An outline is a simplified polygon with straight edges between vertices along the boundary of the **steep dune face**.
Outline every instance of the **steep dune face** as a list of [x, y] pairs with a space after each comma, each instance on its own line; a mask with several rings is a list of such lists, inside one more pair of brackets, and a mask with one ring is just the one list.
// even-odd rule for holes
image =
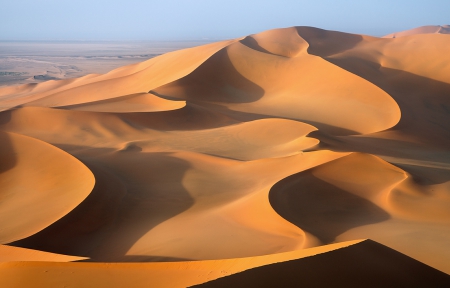
[[[4, 280], [6, 287], [17, 284], [18, 275], [30, 275], [44, 287], [51, 279], [70, 285], [98, 273], [94, 287], [113, 285], [137, 276], [136, 287], [148, 285], [151, 274], [163, 288], [198, 284], [224, 275], [267, 264], [299, 258], [310, 249], [326, 249], [322, 245], [370, 238], [449, 274], [450, 209], [449, 94], [450, 59], [446, 50], [450, 43], [447, 35], [431, 34], [385, 39], [306, 27], [293, 27], [267, 31], [242, 38], [169, 53], [141, 63], [116, 69], [104, 75], [88, 75], [80, 78], [0, 89], [0, 116], [1, 144], [0, 181], [4, 188], [0, 194], [0, 243], [9, 243], [3, 249], [7, 261], [74, 261], [88, 258], [92, 262], [171, 262], [110, 264], [100, 263], [1, 263], [0, 273], [13, 275]], [[362, 257], [372, 255], [362, 248]], [[54, 274], [40, 273], [47, 269]]]

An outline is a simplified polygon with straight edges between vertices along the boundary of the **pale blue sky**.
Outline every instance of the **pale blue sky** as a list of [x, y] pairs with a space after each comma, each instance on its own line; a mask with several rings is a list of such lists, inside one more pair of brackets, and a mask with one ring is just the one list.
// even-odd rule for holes
[[311, 1], [227, 0], [222, 1], [206, 0], [161, 0], [157, 1], [131, 0], [123, 1], [103, 0], [0, 0], [0, 40], [192, 40], [208, 38], [213, 40], [243, 36], [274, 28], [294, 26], [312, 26], [325, 29], [379, 36], [394, 32], [425, 25], [435, 25], [450, 24], [450, 0], [374, 0], [370, 1], [360, 0], [315, 0]]

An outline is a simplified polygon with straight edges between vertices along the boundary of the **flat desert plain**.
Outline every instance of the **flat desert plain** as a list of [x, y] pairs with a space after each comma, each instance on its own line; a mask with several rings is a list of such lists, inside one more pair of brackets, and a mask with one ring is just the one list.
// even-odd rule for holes
[[[99, 68], [85, 59], [70, 59], [80, 75], [54, 64], [56, 73], [4, 74], [16, 77], [0, 88], [0, 287], [237, 287], [450, 287], [450, 52], [450, 26], [426, 26], [381, 37], [352, 34], [309, 27], [295, 27], [271, 30], [241, 38], [221, 41], [165, 53], [140, 52], [130, 60], [138, 63], [120, 67], [103, 74], [85, 74]], [[27, 72], [11, 62], [10, 72]], [[10, 85], [24, 80], [24, 85]], [[140, 62], [139, 57], [151, 58]]]

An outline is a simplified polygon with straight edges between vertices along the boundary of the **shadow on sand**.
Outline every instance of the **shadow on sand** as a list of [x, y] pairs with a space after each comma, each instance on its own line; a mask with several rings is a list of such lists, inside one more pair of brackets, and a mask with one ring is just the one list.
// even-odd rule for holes
[[356, 196], [321, 180], [312, 175], [310, 171], [306, 171], [295, 174], [284, 179], [275, 184], [270, 191], [269, 196], [270, 203], [276, 212], [285, 219], [302, 229], [312, 234], [318, 238], [325, 244], [333, 242], [337, 236], [350, 229], [361, 226], [385, 221], [389, 219], [390, 215], [370, 201]]

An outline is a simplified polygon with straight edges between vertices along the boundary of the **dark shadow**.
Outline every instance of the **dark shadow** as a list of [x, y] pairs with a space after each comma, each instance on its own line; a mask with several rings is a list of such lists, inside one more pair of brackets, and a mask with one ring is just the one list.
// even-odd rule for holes
[[256, 39], [255, 40], [252, 36], [248, 36], [238, 42], [254, 50], [264, 53], [276, 56], [284, 57], [286, 58], [288, 57], [272, 53], [269, 51], [260, 46]]
[[152, 90], [150, 92], [162, 97], [173, 97], [165, 99], [172, 99], [209, 102], [236, 103], [248, 103], [257, 101], [263, 96], [265, 92], [262, 88], [246, 78], [238, 72], [231, 61], [226, 47], [213, 55], [192, 72], [186, 76], [175, 81]]
[[11, 111], [9, 110], [5, 110], [7, 111], [1, 111], [0, 114], [0, 126], [3, 125], [8, 124], [10, 122], [11, 118]]
[[6, 172], [7, 171], [13, 168], [16, 164], [17, 160], [10, 140], [7, 134], [2, 132], [0, 132], [0, 147], [1, 151], [0, 153], [1, 157], [0, 164], [0, 173]]
[[86, 147], [65, 146], [60, 148], [68, 150], [85, 164], [94, 174], [96, 181], [95, 187], [89, 196], [78, 206], [68, 214], [48, 227], [29, 237], [9, 245], [63, 254], [91, 257], [91, 261], [109, 262], [156, 261], [173, 261], [164, 256], [126, 255], [130, 248], [144, 235], [157, 225], [177, 215], [192, 206], [194, 201], [182, 185], [182, 181], [185, 172], [189, 167], [189, 163], [177, 158], [171, 157], [169, 153], [142, 153], [135, 149], [124, 152]]
[[[2, 173], [11, 169], [15, 166], [17, 162], [17, 158], [13, 147], [10, 138], [7, 133], [0, 131], [0, 173]], [[0, 125], [8, 123], [11, 117], [9, 111], [0, 112]], [[1, 192], [0, 190], [0, 200], [1, 198]]]
[[320, 141], [318, 145], [316, 146], [316, 150], [325, 150], [323, 149], [334, 151], [345, 152], [349, 152], [348, 150], [342, 149], [337, 148], [337, 147], [341, 147], [345, 145], [345, 142], [338, 137], [335, 137], [339, 135], [328, 133], [329, 130], [325, 129], [318, 129], [320, 130], [313, 131], [308, 134], [309, 137], [315, 138], [319, 140]]
[[307, 50], [308, 53], [314, 55], [319, 55], [322, 57], [324, 57], [342, 52], [350, 49], [354, 47], [363, 40], [363, 36], [359, 35], [334, 31], [325, 30], [317, 28], [311, 27], [301, 26], [303, 27], [296, 27], [298, 33], [301, 38], [308, 42], [309, 46]]
[[267, 265], [251, 269], [191, 287], [217, 288], [222, 287], [300, 287], [384, 287], [450, 287], [450, 276], [399, 252], [370, 240], [366, 240], [358, 244], [305, 258]]
[[134, 143], [129, 143], [121, 150], [119, 151], [122, 152], [141, 152], [142, 150], [142, 148], [141, 147]]
[[385, 221], [389, 219], [390, 215], [380, 208], [368, 200], [361, 198], [319, 179], [312, 175], [310, 171], [305, 171], [288, 177], [275, 184], [270, 191], [269, 196], [270, 203], [276, 212], [285, 219], [302, 229], [312, 234], [318, 238], [325, 244], [333, 242], [337, 236], [352, 228]]

